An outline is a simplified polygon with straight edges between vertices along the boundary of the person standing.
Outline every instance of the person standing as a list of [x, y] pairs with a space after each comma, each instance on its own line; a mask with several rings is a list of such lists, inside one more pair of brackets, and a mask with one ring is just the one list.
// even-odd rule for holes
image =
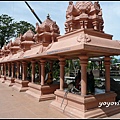
[[47, 74], [46, 76], [45, 83], [50, 84], [54, 83], [53, 82], [53, 77], [51, 69]]
[[89, 77], [91, 85], [90, 86], [90, 92], [93, 93], [95, 92], [95, 87], [94, 89], [95, 85], [94, 76], [92, 71], [91, 69]]
[[79, 69], [77, 75], [75, 78], [75, 86], [79, 91], [80, 87], [81, 75], [81, 73]]

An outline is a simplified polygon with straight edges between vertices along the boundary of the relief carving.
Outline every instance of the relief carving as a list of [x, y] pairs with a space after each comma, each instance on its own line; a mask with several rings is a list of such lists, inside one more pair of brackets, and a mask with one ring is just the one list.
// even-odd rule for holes
[[24, 53], [24, 51], [22, 51], [18, 57], [19, 58], [23, 57]]
[[94, 8], [99, 11], [100, 11], [100, 5], [98, 1], [97, 1], [95, 2], [94, 3]]
[[53, 42], [47, 46], [45, 50], [46, 51], [51, 48], [54, 42]]
[[91, 39], [89, 35], [87, 34], [82, 33], [82, 34], [79, 35], [77, 39], [78, 42], [81, 42], [86, 43], [91, 41]]
[[44, 50], [44, 48], [42, 44], [41, 43], [39, 51], [36, 53], [38, 54], [42, 53]]
[[46, 47], [44, 47], [41, 43], [39, 51], [36, 53], [39, 54], [43, 52], [47, 52], [46, 51], [51, 48], [54, 42], [53, 42]]

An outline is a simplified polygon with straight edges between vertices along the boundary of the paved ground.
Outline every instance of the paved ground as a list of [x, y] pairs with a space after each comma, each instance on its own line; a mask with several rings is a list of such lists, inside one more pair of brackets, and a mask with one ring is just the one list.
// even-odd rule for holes
[[[35, 99], [29, 96], [25, 93], [23, 92], [19, 92], [15, 90], [12, 89], [12, 87], [8, 87], [5, 83], [1, 83], [0, 81], [0, 118], [49, 118], [64, 119], [68, 119], [69, 117], [58, 111], [50, 107], [49, 106], [49, 105], [52, 100], [45, 101], [39, 102]], [[114, 115], [108, 118], [120, 118], [120, 113], [115, 115]]]

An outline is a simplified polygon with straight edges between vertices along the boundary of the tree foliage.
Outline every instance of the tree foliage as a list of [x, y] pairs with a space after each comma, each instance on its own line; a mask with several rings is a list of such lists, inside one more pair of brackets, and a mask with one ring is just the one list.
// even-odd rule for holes
[[113, 55], [111, 60], [112, 64], [119, 62], [118, 61], [118, 59], [114, 56]]
[[6, 42], [13, 37], [14, 37], [15, 31], [14, 24], [13, 20], [15, 20], [7, 15], [3, 15], [3, 13], [0, 17], [0, 41], [1, 49], [5, 42]]
[[16, 22], [15, 25], [15, 29], [16, 27], [15, 31], [15, 35], [16, 37], [20, 35], [20, 34], [24, 34], [26, 32], [30, 29], [35, 33], [35, 27], [31, 24], [25, 21], [19, 21], [21, 22]]
[[78, 59], [69, 59], [71, 60], [66, 60], [65, 72], [67, 76], [72, 76], [70, 75], [72, 72], [75, 77], [78, 70], [79, 68], [80, 70], [80, 60]]
[[35, 32], [35, 27], [31, 24], [25, 21], [18, 21], [20, 22], [13, 21], [15, 20], [11, 17], [5, 14], [2, 14], [0, 17], [0, 48], [2, 48], [4, 44], [9, 42], [11, 38], [12, 39], [13, 37], [17, 37], [21, 34], [24, 34], [26, 32], [30, 29], [34, 32]]

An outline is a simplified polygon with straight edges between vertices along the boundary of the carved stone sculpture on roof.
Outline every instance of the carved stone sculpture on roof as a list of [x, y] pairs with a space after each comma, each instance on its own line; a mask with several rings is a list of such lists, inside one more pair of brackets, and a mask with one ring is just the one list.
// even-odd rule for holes
[[34, 37], [34, 32], [33, 31], [29, 29], [26, 33], [24, 33], [23, 37], [21, 33], [20, 38], [20, 49], [24, 50], [22, 51], [25, 52], [27, 50], [31, 49], [31, 47], [30, 49], [31, 45], [35, 44], [33, 37]]
[[16, 54], [19, 49], [20, 49], [20, 45], [19, 47], [20, 43], [20, 37], [17, 37], [12, 43], [12, 40], [9, 44], [9, 47], [11, 54]]
[[12, 42], [12, 40], [10, 40], [7, 45], [7, 48], [10, 49]]
[[49, 16], [50, 15], [48, 15], [46, 20], [40, 25], [37, 23], [36, 22], [36, 27], [35, 32], [36, 30], [37, 34], [35, 34], [34, 38], [37, 43], [42, 43], [43, 46], [47, 47], [50, 43], [55, 42], [57, 41], [56, 37], [58, 37], [60, 33], [58, 25], [52, 20], [51, 19]]
[[4, 56], [4, 52], [3, 52], [4, 50], [4, 46], [2, 46], [2, 48], [0, 50], [0, 56], [3, 57]]
[[103, 24], [104, 22], [102, 16], [102, 8], [101, 10], [100, 5], [98, 1], [96, 2], [94, 2], [94, 4], [90, 1], [77, 1], [75, 5], [74, 6], [72, 1], [68, 3], [70, 4], [69, 5], [66, 12], [66, 16], [65, 29], [66, 33], [68, 33], [74, 31], [78, 29], [91, 29], [101, 32], [103, 32], [103, 26], [104, 28]]
[[50, 16], [49, 15], [48, 13], [47, 19], [40, 25], [37, 23], [36, 22], [36, 27], [35, 31], [37, 32], [34, 36], [34, 38], [37, 44], [41, 45], [40, 46], [39, 52], [37, 54], [41, 53], [47, 50], [51, 47], [54, 42], [57, 42], [57, 37], [61, 35], [60, 34], [59, 28], [55, 21], [51, 20]]
[[3, 53], [4, 49], [4, 47], [3, 45], [1, 49], [1, 53], [4, 57], [4, 51]]
[[67, 19], [72, 16], [77, 16], [78, 15], [77, 8], [76, 10], [72, 1], [71, 2], [70, 0], [69, 5], [66, 12], [66, 17]]
[[10, 50], [7, 43], [7, 46], [6, 43], [3, 47], [2, 52], [4, 56], [7, 56], [10, 52]]
[[3, 53], [4, 50], [4, 47], [3, 46], [0, 52], [1, 57], [5, 56], [4, 55], [4, 51]]

